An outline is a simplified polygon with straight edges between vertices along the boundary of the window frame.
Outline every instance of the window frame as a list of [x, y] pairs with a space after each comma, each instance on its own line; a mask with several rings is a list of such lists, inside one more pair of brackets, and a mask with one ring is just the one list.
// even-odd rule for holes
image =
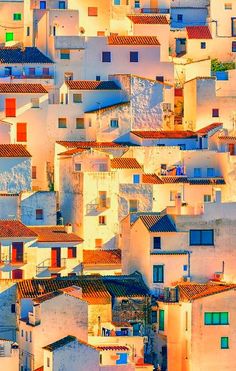
[[[225, 337], [221, 337], [221, 349], [229, 349], [229, 338], [224, 336]], [[226, 343], [223, 342], [226, 341]]]
[[[164, 283], [164, 264], [156, 264], [154, 265], [153, 266], [153, 283]], [[161, 275], [160, 273], [161, 271]]]
[[41, 207], [40, 209], [35, 209], [35, 219], [38, 220], [44, 220], [44, 211]]
[[[77, 104], [81, 104], [83, 100], [81, 99], [83, 98], [81, 93], [73, 93], [73, 103]], [[78, 99], [74, 98], [77, 97], [78, 97]]]
[[[190, 229], [189, 232], [189, 245], [192, 246], [214, 246], [214, 229]], [[202, 237], [204, 231], [212, 232], [212, 243], [204, 243], [203, 235]], [[192, 231], [193, 232], [199, 232], [200, 236], [199, 241], [200, 239], [200, 243], [193, 243], [191, 236]]]
[[[58, 129], [66, 129], [67, 127], [67, 118], [65, 117], [58, 117]], [[64, 121], [59, 121], [62, 120]]]
[[13, 13], [13, 20], [16, 21], [21, 21], [22, 19], [22, 14], [20, 13]]
[[165, 329], [165, 311], [163, 309], [159, 309], [159, 317], [158, 315], [159, 319], [158, 317], [159, 321], [159, 331], [164, 331]]
[[140, 184], [140, 180], [141, 180], [140, 174], [133, 174], [133, 184]]
[[160, 250], [161, 248], [161, 236], [153, 236], [153, 250]]
[[138, 63], [139, 61], [139, 52], [137, 51], [130, 51], [130, 63]]
[[[208, 326], [225, 325], [229, 325], [229, 313], [227, 312], [204, 312], [204, 325]], [[227, 321], [223, 320], [222, 319], [223, 315], [224, 315], [227, 314]], [[216, 321], [216, 316], [220, 317], [218, 321]], [[215, 315], [215, 319], [214, 317]], [[208, 320], [207, 318], [208, 316]]]
[[111, 56], [111, 52], [109, 51], [102, 51], [102, 63], [111, 63], [111, 58], [112, 60]]

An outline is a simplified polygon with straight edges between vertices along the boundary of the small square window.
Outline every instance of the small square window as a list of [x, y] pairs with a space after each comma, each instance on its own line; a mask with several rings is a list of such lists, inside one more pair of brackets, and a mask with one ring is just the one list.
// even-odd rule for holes
[[178, 22], [182, 22], [183, 20], [183, 14], [177, 14], [177, 20]]
[[201, 177], [202, 171], [202, 169], [200, 168], [194, 168], [194, 177]]
[[99, 225], [105, 225], [106, 223], [106, 216], [99, 216]]
[[206, 49], [206, 42], [201, 42], [200, 46], [202, 50], [203, 49]]
[[80, 163], [75, 163], [74, 165], [74, 169], [76, 172], [80, 172], [82, 168], [82, 164]]
[[129, 200], [129, 211], [130, 213], [135, 212], [139, 211], [138, 210], [138, 200]]
[[111, 119], [110, 122], [110, 127], [113, 128], [118, 128], [119, 126], [119, 124], [118, 119]]
[[58, 118], [58, 128], [66, 128], [67, 126], [67, 119], [65, 118]]
[[60, 59], [65, 60], [69, 60], [70, 58], [70, 50], [65, 49], [61, 49], [63, 50], [60, 50]]
[[14, 13], [13, 16], [13, 20], [15, 21], [19, 21], [23, 18], [22, 17], [21, 13]]
[[84, 118], [76, 118], [76, 129], [84, 129], [85, 125], [84, 127]]
[[99, 166], [98, 167], [100, 172], [107, 172], [108, 170], [108, 168], [107, 163], [99, 163]]
[[236, 41], [232, 41], [232, 52], [236, 52]]
[[97, 16], [98, 14], [98, 8], [96, 7], [88, 7], [88, 16]]
[[39, 108], [39, 98], [31, 98], [31, 107], [34, 108]]
[[140, 0], [135, 0], [135, 5], [134, 3], [135, 7], [136, 8], [140, 8]]
[[183, 265], [183, 270], [185, 273], [188, 269], [188, 265]]
[[43, 220], [43, 209], [36, 209], [36, 220]]
[[95, 248], [102, 248], [103, 242], [103, 240], [101, 239], [95, 239]]
[[229, 349], [229, 338], [227, 337], [221, 337], [221, 349]]
[[139, 53], [136, 51], [131, 51], [130, 54], [130, 62], [139, 62]]
[[100, 81], [101, 79], [101, 78], [98, 74], [96, 77], [96, 81]]
[[211, 202], [211, 195], [204, 195], [204, 203]]
[[215, 175], [215, 169], [213, 168], [207, 168], [207, 177], [214, 177]]
[[161, 249], [161, 237], [157, 236], [158, 237], [153, 237], [153, 249]]
[[73, 103], [82, 103], [82, 94], [73, 94]]
[[14, 39], [14, 33], [12, 32], [6, 32], [6, 42], [13, 41]]
[[73, 247], [68, 247], [67, 257], [70, 259], [71, 258], [76, 258], [77, 254], [76, 246], [71, 246]]
[[139, 184], [140, 182], [140, 175], [138, 174], [134, 174], [133, 177], [133, 184]]
[[225, 10], [232, 10], [232, 3], [225, 3], [224, 6]]
[[66, 7], [66, 5], [65, 1], [59, 1], [59, 9], [65, 9]]
[[40, 1], [40, 9], [46, 9], [46, 1]]
[[120, 5], [120, 0], [114, 0], [114, 5]]
[[105, 52], [102, 52], [102, 62], [110, 63], [111, 61], [111, 52], [107, 51], [103, 51]]
[[219, 117], [219, 109], [217, 108], [213, 108], [212, 111], [212, 117]]
[[156, 76], [156, 81], [163, 82], [164, 82], [164, 76]]

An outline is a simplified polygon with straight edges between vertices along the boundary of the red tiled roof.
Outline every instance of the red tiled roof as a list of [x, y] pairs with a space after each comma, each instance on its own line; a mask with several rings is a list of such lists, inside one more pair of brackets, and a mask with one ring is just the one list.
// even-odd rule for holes
[[185, 131], [131, 131], [131, 133], [141, 138], [146, 139], [167, 139], [190, 138], [194, 138], [198, 136], [192, 131], [187, 131], [189, 130]]
[[219, 129], [223, 127], [223, 123], [213, 123], [209, 125], [206, 125], [208, 126], [202, 128], [195, 132], [198, 134], [207, 134], [211, 131], [218, 128]]
[[38, 368], [33, 371], [44, 371], [44, 366], [42, 366]]
[[0, 83], [0, 93], [12, 93], [16, 94], [20, 93], [31, 94], [35, 94], [48, 93], [48, 92], [41, 84], [25, 83]]
[[155, 174], [143, 174], [142, 177], [142, 183], [151, 184], [163, 184], [163, 181]]
[[111, 160], [111, 167], [114, 169], [141, 169], [141, 166], [135, 158], [126, 158], [122, 157], [120, 158], [115, 158]]
[[161, 179], [163, 183], [188, 183], [188, 178], [184, 176], [162, 176]]
[[71, 90], [120, 90], [120, 87], [113, 81], [103, 81], [83, 80], [70, 80], [72, 81], [67, 81], [66, 84]]
[[21, 237], [25, 238], [30, 237], [37, 237], [37, 234], [28, 227], [24, 225], [24, 224], [17, 220], [0, 220], [0, 237], [2, 238]]
[[225, 141], [223, 140], [230, 141], [236, 141], [236, 136], [231, 135], [225, 136], [227, 135], [223, 136], [219, 136], [219, 138], [217, 139], [221, 140]]
[[84, 112], [89, 114], [91, 113], [95, 113], [98, 112], [102, 113], [107, 111], [110, 110], [121, 107], [125, 106], [129, 106], [130, 104], [130, 102], [128, 101], [124, 102], [121, 102], [109, 105], [103, 106], [99, 107], [101, 108], [92, 109]]
[[83, 250], [83, 264], [86, 265], [109, 265], [113, 264], [117, 265], [121, 265], [121, 250], [117, 249], [118, 250]]
[[152, 36], [108, 36], [108, 44], [111, 45], [152, 45], [159, 46], [160, 44], [157, 38], [158, 37]]
[[52, 299], [63, 294], [63, 292], [61, 291], [55, 291], [50, 293], [49, 293], [41, 295], [42, 296], [39, 296], [33, 300], [35, 303], [40, 304], [44, 302]]
[[236, 284], [220, 284], [208, 283], [204, 284], [194, 283], [182, 283], [178, 285], [180, 297], [181, 300], [193, 300], [201, 298], [207, 296], [216, 294], [236, 288]]
[[67, 148], [106, 148], [121, 147], [125, 147], [121, 144], [120, 144], [113, 142], [104, 142], [86, 141], [56, 141], [56, 143], [61, 145]]
[[101, 351], [113, 350], [118, 351], [129, 351], [129, 348], [125, 346], [119, 345], [103, 345], [99, 346], [96, 346], [97, 349]]
[[34, 232], [37, 233], [38, 237], [37, 242], [75, 242], [80, 243], [84, 240], [77, 235], [73, 233], [67, 233], [64, 226], [33, 226], [29, 228]]
[[144, 14], [142, 15], [128, 15], [127, 17], [135, 24], [168, 24], [168, 21], [166, 16], [162, 15], [156, 15]]
[[23, 145], [19, 144], [0, 144], [0, 157], [32, 157], [31, 155]]
[[60, 153], [57, 155], [62, 156], [71, 156], [76, 154], [81, 153], [87, 150], [85, 149], [87, 148], [74, 148]]
[[212, 36], [210, 30], [208, 26], [188, 26], [186, 27], [187, 35], [188, 39], [212, 39]]

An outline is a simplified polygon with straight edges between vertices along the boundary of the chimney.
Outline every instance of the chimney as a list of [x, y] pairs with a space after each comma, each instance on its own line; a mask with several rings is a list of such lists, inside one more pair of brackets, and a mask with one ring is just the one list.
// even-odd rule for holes
[[65, 232], [68, 234], [72, 233], [72, 224], [68, 223], [65, 225]]

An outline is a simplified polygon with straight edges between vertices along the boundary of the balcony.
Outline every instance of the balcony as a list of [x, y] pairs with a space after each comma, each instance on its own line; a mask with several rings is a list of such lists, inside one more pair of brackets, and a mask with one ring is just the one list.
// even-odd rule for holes
[[155, 297], [157, 298], [157, 302], [158, 301], [169, 303], [177, 303], [179, 300], [179, 292], [177, 287], [165, 287], [164, 289], [158, 288], [155, 289]]
[[141, 8], [141, 13], [148, 14], [168, 14], [170, 13], [170, 9], [166, 8]]
[[158, 174], [160, 176], [171, 176], [186, 177], [186, 173], [185, 169], [183, 165], [178, 165], [166, 166], [167, 165], [163, 166], [159, 169]]
[[99, 213], [106, 210], [106, 209], [110, 208], [111, 201], [110, 198], [102, 199], [100, 199], [99, 197], [87, 204], [86, 210], [86, 214], [88, 215], [92, 215], [98, 213]]
[[17, 254], [16, 258], [13, 259], [10, 255], [4, 254], [2, 254], [0, 262], [0, 265], [6, 265], [19, 266], [23, 265], [27, 263], [27, 254], [25, 253], [21, 254]]
[[52, 261], [52, 259], [48, 258], [43, 261], [36, 266], [36, 273], [37, 275], [41, 273], [46, 270], [48, 270], [51, 272], [57, 272], [66, 268], [66, 260], [68, 259], [64, 258], [59, 259], [56, 261]]

